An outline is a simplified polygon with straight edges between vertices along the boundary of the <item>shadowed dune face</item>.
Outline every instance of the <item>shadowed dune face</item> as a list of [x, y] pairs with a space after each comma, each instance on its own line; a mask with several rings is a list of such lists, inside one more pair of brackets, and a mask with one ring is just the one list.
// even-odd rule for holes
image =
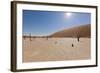
[[71, 28], [60, 31], [55, 33], [50, 36], [52, 37], [90, 37], [91, 35], [91, 28], [90, 24], [86, 25], [83, 25]]

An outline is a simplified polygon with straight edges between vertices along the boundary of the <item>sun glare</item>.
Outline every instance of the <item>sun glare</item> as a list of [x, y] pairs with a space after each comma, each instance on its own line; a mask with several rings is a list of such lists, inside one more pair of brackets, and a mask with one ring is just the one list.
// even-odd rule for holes
[[68, 13], [70, 12], [64, 14], [68, 17], [71, 17], [72, 15], [72, 13]]

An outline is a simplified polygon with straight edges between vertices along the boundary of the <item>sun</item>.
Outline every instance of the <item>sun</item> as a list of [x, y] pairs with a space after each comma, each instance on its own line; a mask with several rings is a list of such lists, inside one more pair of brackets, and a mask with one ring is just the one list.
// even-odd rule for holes
[[68, 12], [64, 14], [68, 17], [71, 17], [72, 15], [72, 13]]

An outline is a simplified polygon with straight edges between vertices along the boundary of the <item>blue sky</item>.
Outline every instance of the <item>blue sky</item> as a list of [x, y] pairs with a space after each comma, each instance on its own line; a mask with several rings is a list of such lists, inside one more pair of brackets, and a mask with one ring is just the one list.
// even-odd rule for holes
[[[70, 12], [50, 11], [41, 11], [27, 10], [23, 10], [23, 35], [28, 35], [30, 34], [34, 36], [47, 36], [54, 33], [55, 32], [69, 28], [76, 26], [90, 24], [91, 22], [91, 14], [89, 13], [82, 13]], [[67, 14], [70, 13], [70, 15]]]

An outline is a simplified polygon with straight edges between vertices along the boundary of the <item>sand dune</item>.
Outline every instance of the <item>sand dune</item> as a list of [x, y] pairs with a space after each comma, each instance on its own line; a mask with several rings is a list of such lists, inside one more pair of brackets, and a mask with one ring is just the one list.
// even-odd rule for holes
[[50, 36], [53, 37], [90, 37], [91, 33], [91, 29], [90, 24], [86, 24], [88, 25], [83, 25], [75, 27], [74, 27], [60, 31], [55, 33]]

